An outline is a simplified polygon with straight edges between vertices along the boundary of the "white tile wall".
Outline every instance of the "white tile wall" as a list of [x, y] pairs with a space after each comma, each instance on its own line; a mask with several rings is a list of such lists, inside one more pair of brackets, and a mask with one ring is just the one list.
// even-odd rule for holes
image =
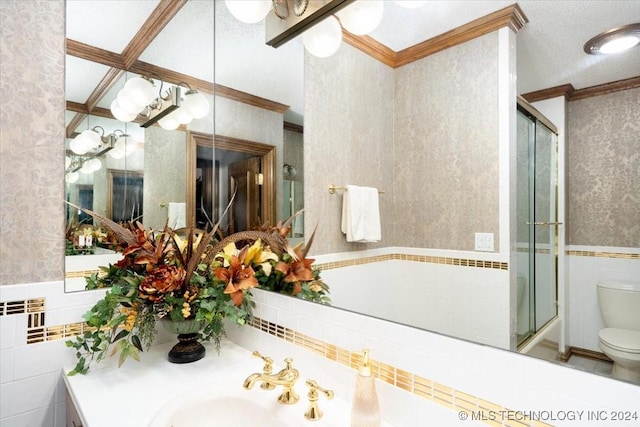
[[[75, 364], [73, 351], [67, 348], [63, 340], [52, 341], [27, 345], [27, 314], [22, 314], [0, 316], [0, 424], [4, 427], [34, 427], [38, 426], [65, 427], [66, 411], [64, 387], [62, 380], [62, 367]], [[45, 298], [45, 326], [51, 326], [82, 321], [81, 315], [88, 310], [103, 293], [99, 291], [68, 294], [64, 294], [64, 282], [47, 282], [28, 285], [13, 285], [0, 287], [0, 302], [17, 301], [33, 298]]]
[[[370, 315], [502, 348], [510, 347], [509, 272], [505, 270], [469, 267], [400, 260], [386, 261], [327, 270], [322, 273], [322, 277], [330, 286], [332, 305], [353, 311]], [[433, 256], [438, 256], [469, 259], [479, 259], [476, 253], [452, 251], [432, 251]], [[392, 254], [396, 248], [387, 248], [385, 252], [377, 249], [376, 255]], [[404, 249], [401, 253], [421, 252]], [[372, 256], [368, 252], [360, 256]], [[323, 257], [323, 262], [331, 262]], [[418, 256], [422, 253], [411, 253]]]
[[[559, 411], [614, 410], [640, 411], [640, 387], [557, 365], [553, 363], [478, 344], [468, 342], [363, 316], [350, 312], [322, 307], [303, 301], [275, 294], [263, 295], [264, 291], [256, 291], [256, 299], [262, 313], [277, 314], [274, 318], [264, 319], [277, 323], [279, 318], [286, 318], [297, 331], [353, 351], [366, 347], [371, 349], [371, 357], [375, 359], [511, 409], [521, 411], [553, 411], [558, 416]], [[257, 350], [280, 363], [286, 357], [293, 357], [295, 365], [304, 376], [316, 379], [323, 386], [334, 389], [339, 397], [350, 399], [355, 382], [354, 371], [285, 341], [252, 328], [228, 329], [230, 339], [250, 350]], [[397, 426], [438, 425], [454, 425], [458, 423], [457, 413], [403, 391], [378, 382], [382, 413], [385, 420]], [[549, 422], [554, 425], [578, 425], [573, 421], [556, 420]], [[579, 425], [606, 425], [602, 423], [588, 423], [583, 419]]]
[[[573, 346], [597, 351], [601, 351], [598, 346], [598, 333], [604, 326], [598, 303], [596, 286], [599, 281], [606, 280], [617, 280], [640, 281], [640, 260], [581, 256], [567, 256], [569, 275], [571, 279], [569, 291], [569, 336], [568, 343]], [[640, 253], [640, 248], [620, 248], [581, 246], [570, 246], [566, 250], [579, 251], [607, 252], [622, 253]]]
[[[640, 387], [557, 366], [547, 362], [452, 338], [358, 315], [344, 310], [331, 309], [275, 294], [256, 291], [258, 316], [346, 349], [372, 348], [373, 358], [501, 405], [520, 410], [539, 409], [632, 409], [640, 400]], [[27, 315], [0, 316], [0, 423], [3, 427], [26, 426], [44, 426], [61, 427], [65, 425], [65, 398], [61, 380], [62, 368], [74, 364], [73, 351], [66, 348], [63, 340], [26, 345]], [[640, 261], [586, 257], [569, 257], [572, 294], [571, 335], [575, 341], [570, 344], [588, 348], [586, 336], [597, 335], [600, 326], [593, 316], [599, 314], [592, 290], [600, 278], [632, 279], [640, 277]], [[424, 264], [428, 271], [415, 270], [417, 274], [440, 279], [430, 280], [434, 294], [442, 294], [447, 288], [456, 290], [447, 296], [450, 305], [458, 305], [468, 311], [472, 308], [488, 322], [497, 321], [502, 315], [494, 316], [492, 303], [504, 304], [499, 270], [468, 268], [452, 273], [451, 266]], [[254, 329], [228, 326], [229, 337], [248, 349], [259, 349], [277, 360], [293, 355], [306, 372], [312, 372], [320, 383], [336, 389], [345, 398], [351, 398], [354, 372], [347, 368]], [[0, 287], [0, 302], [46, 298], [46, 326], [74, 323], [103, 295], [102, 291], [65, 294], [62, 281], [4, 286]], [[454, 412], [381, 383], [379, 391], [389, 421], [403, 427], [430, 423], [436, 425], [451, 425], [458, 419]], [[456, 255], [441, 250], [448, 255], [471, 259], [490, 259], [487, 254], [463, 253]], [[571, 250], [594, 250], [621, 252], [621, 248], [594, 248], [572, 247]], [[477, 326], [471, 318], [460, 323], [470, 329]], [[416, 254], [438, 255], [430, 250], [417, 250]], [[331, 256], [321, 256], [317, 262], [332, 262]], [[389, 271], [400, 274], [412, 274], [395, 267]], [[404, 248], [385, 248], [401, 254]], [[331, 277], [328, 269], [322, 277]], [[486, 334], [485, 327], [478, 327], [482, 333]], [[161, 334], [157, 342], [164, 342]], [[430, 269], [435, 266], [445, 270]]]

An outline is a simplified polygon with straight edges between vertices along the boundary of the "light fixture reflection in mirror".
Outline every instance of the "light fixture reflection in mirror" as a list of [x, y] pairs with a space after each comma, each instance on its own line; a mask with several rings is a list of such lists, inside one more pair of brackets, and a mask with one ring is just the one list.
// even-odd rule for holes
[[225, 0], [225, 4], [233, 16], [242, 22], [249, 23], [257, 23], [264, 19], [272, 7], [272, 0]]

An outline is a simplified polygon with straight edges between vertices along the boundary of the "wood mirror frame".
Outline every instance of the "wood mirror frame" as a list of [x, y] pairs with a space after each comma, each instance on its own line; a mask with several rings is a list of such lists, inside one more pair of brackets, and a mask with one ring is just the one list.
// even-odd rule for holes
[[214, 138], [209, 134], [190, 131], [187, 136], [186, 195], [186, 208], [188, 213], [187, 222], [187, 227], [194, 227], [196, 222], [196, 191], [194, 183], [196, 179], [197, 170], [197, 147], [201, 146], [237, 152], [253, 154], [261, 157], [261, 167], [263, 178], [261, 197], [261, 210], [263, 214], [262, 223], [274, 225], [276, 220], [275, 166], [276, 162], [276, 147], [262, 143], [218, 135]]

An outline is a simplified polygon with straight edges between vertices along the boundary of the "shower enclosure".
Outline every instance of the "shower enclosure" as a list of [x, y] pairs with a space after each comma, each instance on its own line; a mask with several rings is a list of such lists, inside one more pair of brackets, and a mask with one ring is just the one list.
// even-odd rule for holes
[[517, 243], [517, 329], [519, 347], [557, 316], [557, 243], [558, 233], [557, 206], [558, 201], [557, 176], [557, 131], [554, 125], [523, 100], [518, 100], [517, 125]]

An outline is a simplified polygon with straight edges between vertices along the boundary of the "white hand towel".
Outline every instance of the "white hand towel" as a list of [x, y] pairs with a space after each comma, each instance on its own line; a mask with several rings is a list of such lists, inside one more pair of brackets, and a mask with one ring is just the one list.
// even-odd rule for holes
[[347, 185], [343, 197], [341, 230], [346, 236], [347, 242], [376, 242], [381, 240], [381, 230], [379, 210], [378, 190], [376, 188]]
[[186, 203], [170, 202], [168, 206], [168, 226], [174, 229], [178, 229], [186, 227]]

